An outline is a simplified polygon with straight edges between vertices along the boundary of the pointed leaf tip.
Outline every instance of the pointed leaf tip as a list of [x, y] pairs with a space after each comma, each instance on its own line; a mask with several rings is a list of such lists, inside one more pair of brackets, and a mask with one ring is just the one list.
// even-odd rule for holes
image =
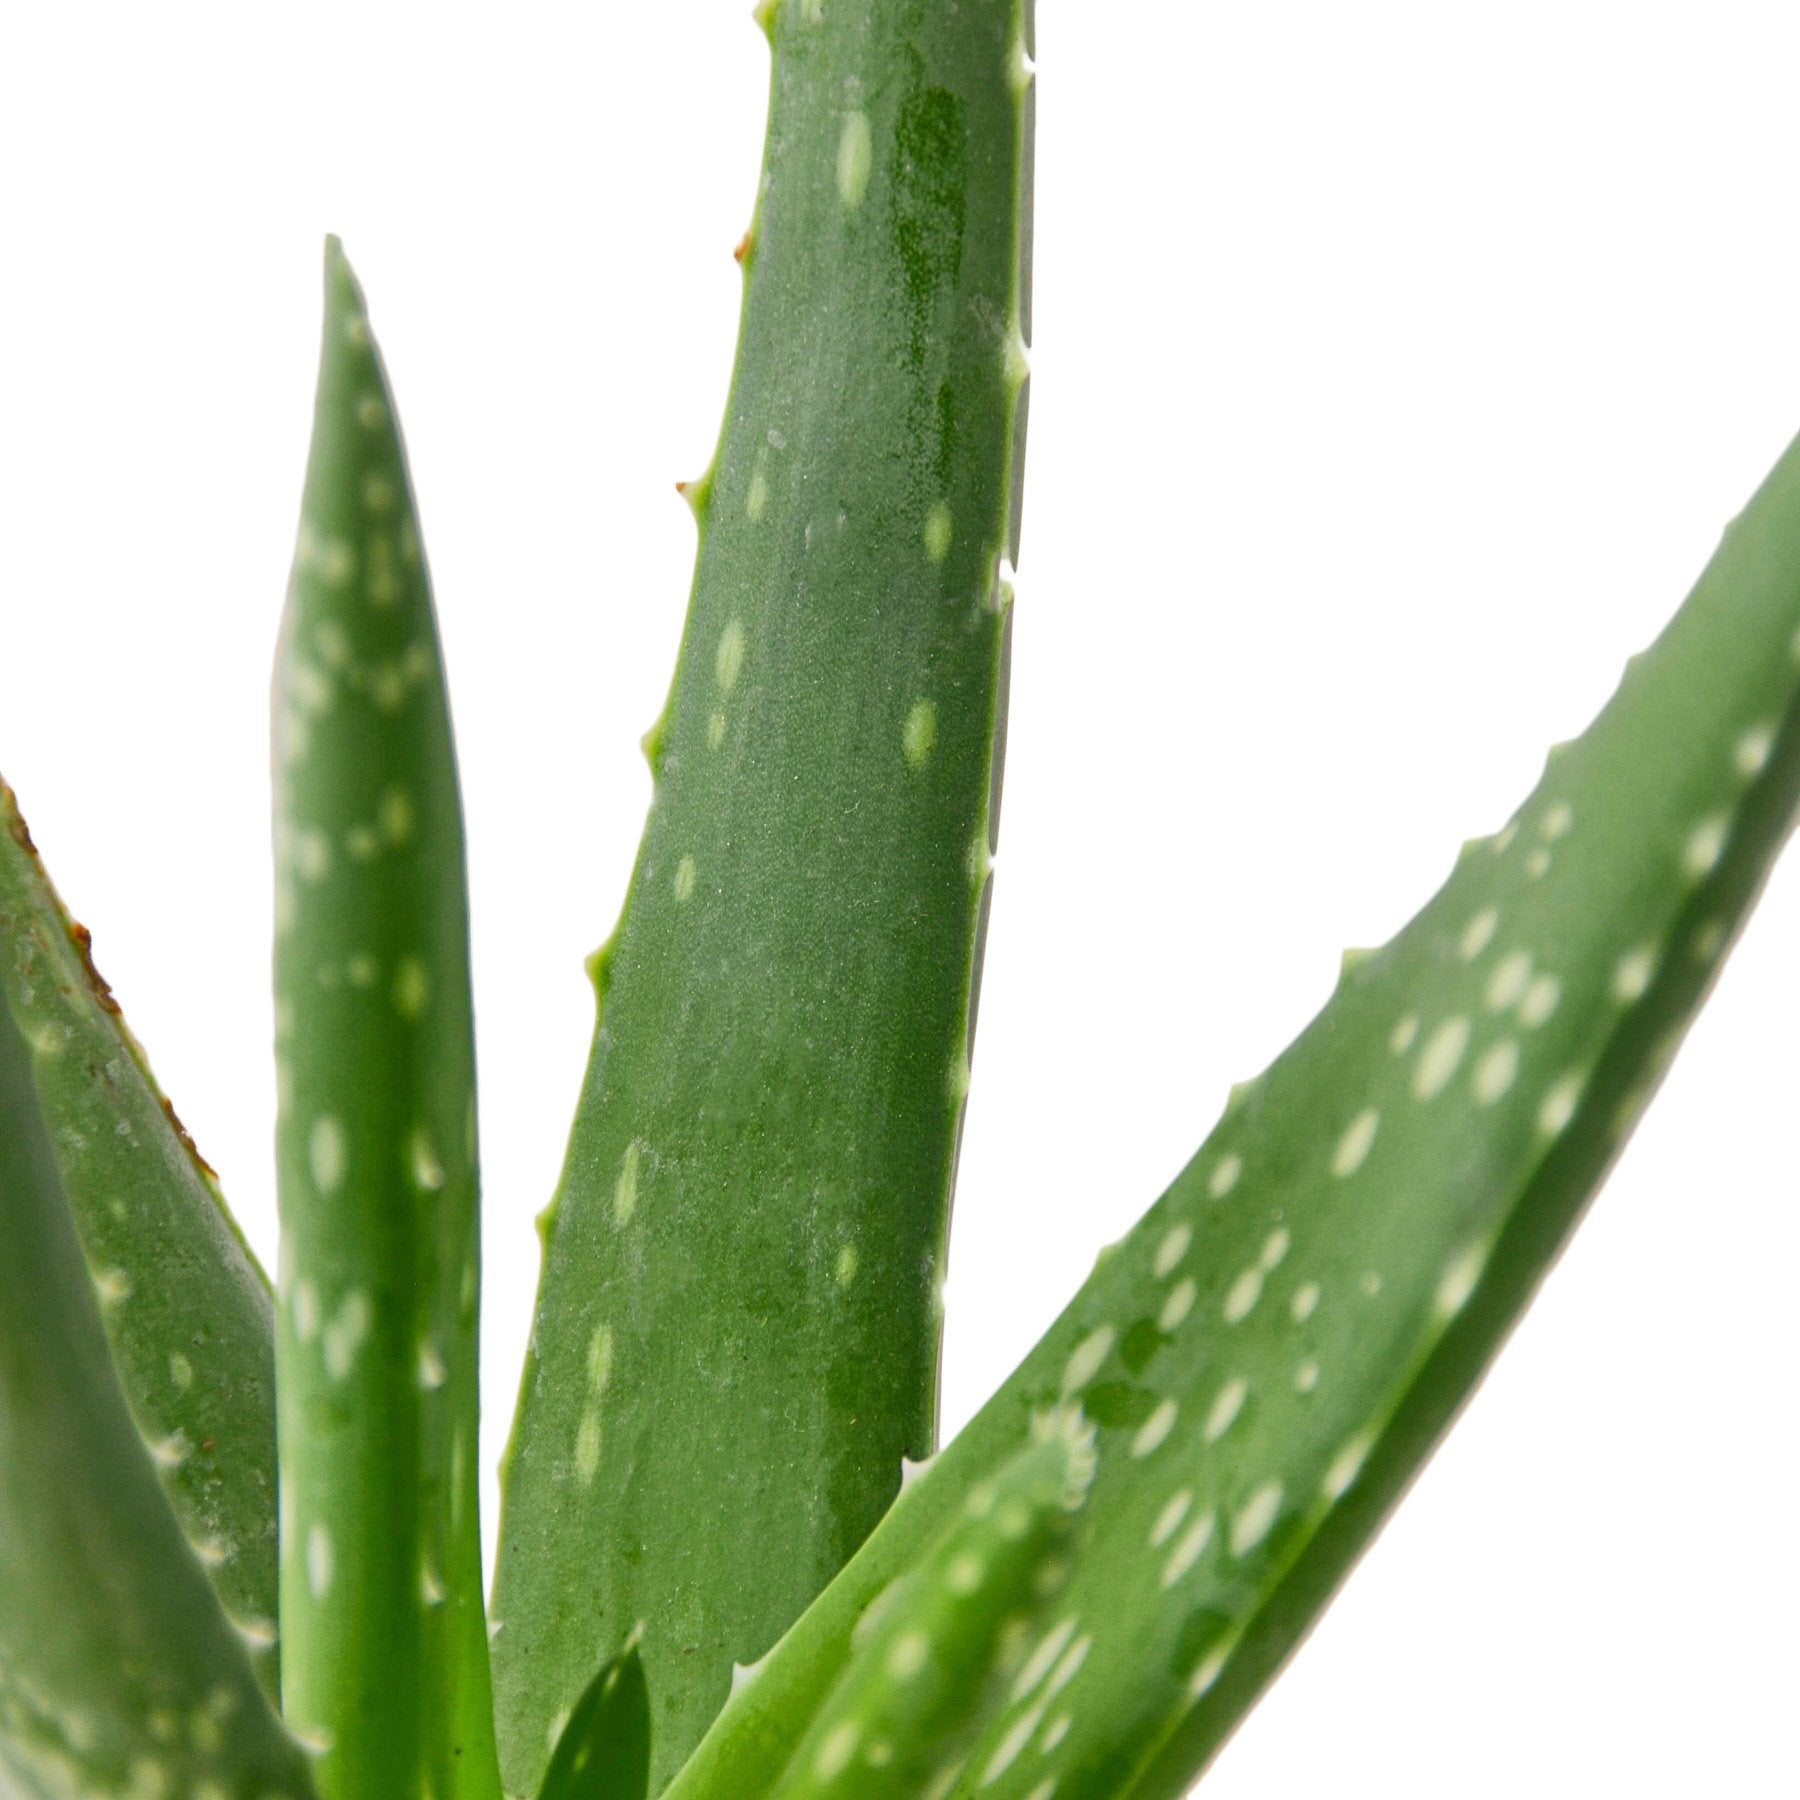
[[559, 1736], [537, 1800], [644, 1800], [649, 1784], [650, 1723], [648, 1693], [635, 1634], [626, 1651], [601, 1667], [578, 1702]]

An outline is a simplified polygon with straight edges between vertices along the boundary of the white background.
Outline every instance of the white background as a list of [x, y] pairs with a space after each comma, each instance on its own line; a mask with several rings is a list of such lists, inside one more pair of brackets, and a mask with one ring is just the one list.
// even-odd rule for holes
[[[1800, 111], [1793, 99], [1800, 24], [1783, 4], [1232, 5], [1156, 0], [1117, 10], [1042, 0], [1034, 407], [1004, 829], [949, 1299], [946, 1423], [963, 1420], [1210, 1127], [1230, 1081], [1257, 1071], [1326, 997], [1342, 944], [1381, 942], [1437, 886], [1461, 837], [1494, 828], [1671, 610], [1800, 417]], [[471, 843], [488, 1208], [485, 1463], [503, 1443], [537, 1265], [531, 1218], [551, 1194], [592, 1021], [581, 959], [611, 928], [649, 793], [636, 741], [663, 701], [691, 568], [692, 526], [671, 485], [707, 462], [724, 398], [766, 92], [766, 52], [741, 0], [458, 8], [314, 4], [10, 7], [0, 25], [0, 759], [103, 966], [265, 1259], [273, 1253], [265, 685], [310, 423], [321, 233], [341, 231], [364, 279], [406, 420], [452, 675]], [[1800, 864], [1789, 863], [1610, 1187], [1476, 1404], [1294, 1667], [1217, 1765], [1208, 1795], [1795, 1794], [1800, 1570], [1793, 1529]]]

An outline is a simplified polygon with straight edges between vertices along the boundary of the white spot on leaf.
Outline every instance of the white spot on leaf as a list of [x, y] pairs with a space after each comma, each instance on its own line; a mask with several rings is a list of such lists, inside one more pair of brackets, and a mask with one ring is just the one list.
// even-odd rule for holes
[[425, 1193], [438, 1193], [446, 1184], [447, 1176], [445, 1168], [426, 1129], [420, 1125], [413, 1132], [409, 1140], [408, 1157], [411, 1179], [416, 1188]]
[[1485, 1248], [1478, 1245], [1471, 1247], [1449, 1265], [1440, 1282], [1435, 1297], [1435, 1305], [1441, 1316], [1450, 1317], [1460, 1311], [1474, 1290], [1486, 1259]]
[[1185, 1320], [1195, 1301], [1197, 1290], [1196, 1284], [1192, 1278], [1184, 1278], [1166, 1297], [1158, 1315], [1159, 1328], [1166, 1333], [1174, 1331]]
[[1165, 1399], [1158, 1405], [1133, 1438], [1130, 1452], [1134, 1458], [1143, 1458], [1161, 1446], [1173, 1430], [1178, 1414], [1178, 1407], [1173, 1399]]
[[1771, 726], [1763, 725], [1748, 731], [1739, 739], [1734, 752], [1734, 765], [1740, 775], [1747, 779], [1753, 778], [1761, 773], [1767, 763], [1773, 747], [1774, 732]]
[[1471, 1029], [1469, 1019], [1459, 1015], [1442, 1022], [1428, 1039], [1415, 1069], [1412, 1085], [1414, 1096], [1423, 1101], [1432, 1099], [1442, 1091], [1452, 1078], [1468, 1046]]
[[1210, 1542], [1215, 1528], [1214, 1515], [1209, 1512], [1196, 1521], [1173, 1548], [1161, 1571], [1160, 1584], [1165, 1589], [1174, 1585], [1194, 1564]]
[[1152, 1548], [1160, 1548], [1170, 1538], [1181, 1523], [1190, 1507], [1192, 1499], [1191, 1489], [1182, 1489], [1172, 1496], [1162, 1509], [1152, 1527], [1148, 1541]]
[[1238, 1377], [1227, 1382], [1219, 1391], [1203, 1424], [1203, 1437], [1207, 1443], [1216, 1442], [1238, 1417], [1248, 1393], [1248, 1385], [1245, 1379]]
[[347, 1155], [343, 1131], [336, 1118], [326, 1114], [315, 1121], [309, 1134], [308, 1145], [309, 1164], [315, 1188], [322, 1194], [332, 1193], [339, 1187], [345, 1175]]
[[1723, 815], [1715, 815], [1704, 820], [1692, 831], [1684, 847], [1682, 861], [1684, 872], [1695, 880], [1708, 875], [1718, 864], [1727, 839], [1729, 822]]
[[396, 968], [393, 985], [393, 1002], [402, 1019], [414, 1020], [421, 1016], [429, 1000], [430, 986], [428, 974], [422, 961], [418, 957], [409, 956], [401, 959]]
[[1359, 1113], [1342, 1135], [1334, 1151], [1330, 1165], [1333, 1176], [1344, 1178], [1354, 1174], [1365, 1162], [1377, 1135], [1380, 1115], [1371, 1107]]
[[307, 1578], [310, 1591], [315, 1600], [322, 1600], [330, 1589], [333, 1573], [333, 1560], [331, 1540], [323, 1524], [314, 1524], [308, 1534], [306, 1556]]
[[928, 699], [918, 699], [909, 712], [902, 733], [903, 752], [908, 766], [915, 769], [921, 768], [929, 758], [935, 743], [937, 728], [937, 712], [934, 704]]
[[1574, 1074], [1568, 1074], [1555, 1083], [1547, 1092], [1540, 1106], [1537, 1120], [1540, 1131], [1552, 1136], [1560, 1134], [1573, 1119], [1579, 1100], [1583, 1084], [1582, 1079]]
[[1085, 1338], [1071, 1354], [1063, 1374], [1062, 1393], [1069, 1395], [1086, 1386], [1100, 1369], [1115, 1342], [1115, 1332], [1111, 1326], [1101, 1326]]
[[1168, 1231], [1159, 1244], [1154, 1261], [1154, 1273], [1159, 1278], [1165, 1277], [1182, 1261], [1190, 1246], [1192, 1235], [1190, 1227], [1185, 1224], [1178, 1224]]
[[1326, 1500], [1334, 1503], [1346, 1493], [1361, 1471], [1374, 1441], [1372, 1432], [1366, 1431], [1356, 1435], [1342, 1448], [1329, 1466], [1321, 1484], [1321, 1491]]
[[1497, 909], [1490, 906], [1481, 910], [1468, 921], [1459, 940], [1459, 951], [1463, 961], [1473, 961], [1487, 948], [1497, 929], [1499, 916]]
[[574, 1468], [578, 1479], [584, 1486], [591, 1483], [599, 1466], [602, 1443], [602, 1425], [597, 1411], [591, 1408], [583, 1414], [578, 1427], [574, 1451]]
[[346, 1295], [334, 1317], [325, 1324], [322, 1336], [322, 1354], [326, 1369], [331, 1378], [338, 1381], [346, 1379], [369, 1332], [372, 1321], [372, 1309], [368, 1295], [360, 1289]]
[[860, 110], [846, 114], [840, 134], [836, 164], [836, 181], [841, 200], [849, 209], [859, 207], [868, 186], [872, 163], [872, 138], [869, 120]]
[[1562, 993], [1561, 983], [1556, 977], [1546, 974], [1532, 980], [1525, 993], [1519, 1007], [1519, 1019], [1527, 1029], [1536, 1029], [1548, 1021], [1559, 1005]]
[[1489, 1008], [1495, 1011], [1503, 1011], [1516, 1004], [1524, 992], [1530, 977], [1532, 962], [1530, 956], [1522, 950], [1510, 951], [1496, 966], [1486, 988], [1486, 1001]]
[[1494, 1046], [1477, 1063], [1474, 1074], [1473, 1089], [1476, 1099], [1483, 1105], [1495, 1104], [1510, 1088], [1516, 1077], [1519, 1064], [1519, 1052], [1516, 1040], [1508, 1039]]
[[1655, 970], [1655, 954], [1648, 946], [1634, 950], [1625, 956], [1615, 968], [1612, 984], [1614, 998], [1629, 1005], [1641, 998], [1648, 988]]
[[1233, 1554], [1242, 1557], [1265, 1539], [1279, 1514], [1283, 1491], [1279, 1482], [1269, 1481], [1258, 1488], [1231, 1523], [1230, 1546]]
[[634, 1139], [627, 1145], [615, 1185], [613, 1200], [614, 1221], [620, 1226], [628, 1224], [636, 1210], [639, 1169], [643, 1146], [639, 1140]]
[[718, 687], [723, 692], [729, 692], [735, 684], [741, 671], [746, 649], [745, 631], [740, 621], [733, 617], [726, 624], [720, 636], [715, 659], [715, 676]]

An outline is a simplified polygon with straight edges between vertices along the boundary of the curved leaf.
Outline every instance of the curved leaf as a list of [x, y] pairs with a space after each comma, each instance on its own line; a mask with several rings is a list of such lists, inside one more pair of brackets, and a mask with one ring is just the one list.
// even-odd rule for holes
[[244, 1645], [233, 1630], [152, 1469], [173, 1452], [166, 1443], [146, 1444], [125, 1405], [102, 1330], [94, 1285], [75, 1232], [28, 1052], [7, 1004], [0, 1000], [0, 1767], [11, 1767], [29, 1789], [58, 1799], [108, 1793], [210, 1793], [242, 1800], [298, 1800], [313, 1793], [304, 1758], [267, 1707]]
[[33, 1084], [94, 1287], [121, 1386], [142, 1435], [160, 1447], [155, 1465], [184, 1532], [246, 1642], [271, 1697], [277, 1690], [275, 1465], [272, 1306], [267, 1280], [225, 1208], [214, 1179], [161, 1092], [91, 956], [88, 932], [69, 917], [49, 879], [10, 789], [0, 781], [0, 989], [22, 1033]]
[[1167, 1800], [1185, 1790], [1298, 1641], [1428, 1456], [1556, 1256], [1658, 1081], [1791, 826], [1800, 797], [1800, 444], [1793, 445], [1733, 527], [1688, 601], [1583, 737], [1553, 753], [1540, 785], [1499, 834], [1467, 845], [1445, 887], [1386, 947], [1347, 961], [1337, 993], [1302, 1036], [1234, 1100], [1192, 1163], [1091, 1279], [1001, 1392], [904, 1495], [864, 1549], [727, 1710], [671, 1793], [748, 1800], [769, 1792], [788, 1752], [816, 1715], [863, 1607], [916, 1560], [944, 1518], [1019, 1445], [1031, 1409], [1059, 1395], [1080, 1399], [1099, 1426], [1099, 1462], [1065, 1606], [1093, 1649], [1036, 1737], [996, 1770], [1029, 1701], [995, 1715], [957, 1792], [997, 1800]]

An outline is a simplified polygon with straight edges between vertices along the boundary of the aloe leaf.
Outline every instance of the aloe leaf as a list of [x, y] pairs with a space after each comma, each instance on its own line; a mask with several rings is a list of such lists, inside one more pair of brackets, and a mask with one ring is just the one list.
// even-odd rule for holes
[[47, 875], [10, 787], [0, 781], [0, 990], [21, 1032], [38, 1101], [50, 1123], [50, 1143], [83, 1249], [122, 1389], [183, 1530], [246, 1642], [271, 1697], [277, 1691], [275, 1478], [272, 1305], [267, 1281], [224, 1206], [213, 1177], [162, 1094], [90, 954], [88, 932], [69, 917]]
[[749, 1800], [770, 1790], [787, 1750], [813, 1719], [862, 1608], [915, 1559], [944, 1518], [1020, 1441], [1030, 1409], [1059, 1394], [1079, 1399], [1099, 1427], [1099, 1464], [1065, 1607], [1093, 1649], [1036, 1737], [1021, 1738], [1019, 1704], [994, 1715], [960, 1793], [1144, 1800], [1181, 1793], [1291, 1651], [1428, 1455], [1554, 1260], [1674, 1052], [1790, 827], [1800, 791], [1800, 444], [1793, 446], [1733, 527], [1685, 605], [1583, 737], [1553, 753], [1538, 788], [1498, 834], [1470, 844], [1432, 902], [1383, 949], [1347, 961], [1337, 992], [1306, 1032], [1234, 1100], [1193, 1162], [1091, 1279], [1011, 1380], [923, 1476], [720, 1720], [672, 1794]]
[[596, 1676], [562, 1728], [537, 1800], [643, 1800], [648, 1790], [650, 1759], [650, 1700], [635, 1640], [624, 1653], [608, 1662]]
[[828, 1795], [853, 1793], [861, 1800], [910, 1800], [948, 1792], [966, 1765], [968, 1738], [983, 1716], [1008, 1695], [1032, 1702], [1030, 1730], [1087, 1652], [1067, 1619], [1041, 1632], [1037, 1626], [1069, 1578], [1066, 1543], [1095, 1472], [1094, 1430], [1077, 1408], [1058, 1407], [1034, 1418], [1031, 1438], [993, 1478], [973, 1489], [916, 1568], [903, 1576], [864, 1615], [846, 1670], [776, 1786], [777, 1800], [824, 1800]]
[[276, 679], [278, 1159], [283, 1265], [277, 1335], [285, 1713], [319, 1750], [318, 1783], [327, 1796], [494, 1795], [497, 1785], [480, 1574], [476, 1471], [478, 1235], [474, 1078], [462, 833], [447, 697], [409, 477], [390, 392], [355, 279], [335, 238], [326, 248], [324, 333], [312, 450]]
[[666, 714], [649, 739], [656, 793], [620, 927], [593, 969], [602, 1008], [563, 1180], [549, 1215], [539, 1304], [508, 1467], [496, 1596], [495, 1677], [507, 1786], [533, 1790], [548, 1754], [547, 1728], [639, 1620], [654, 1721], [653, 1791], [665, 1783], [727, 1696], [730, 1667], [761, 1655], [861, 1541], [893, 1498], [902, 1457], [922, 1458], [933, 1443], [940, 1287], [993, 835], [1008, 604], [998, 565], [1015, 550], [1024, 375], [1021, 274], [1028, 98], [1020, 0], [913, 0], [862, 8], [796, 0], [762, 9], [775, 56], [762, 196], [746, 243], [743, 330], [728, 413], [712, 470], [690, 489], [701, 540], [685, 640]]
[[4, 998], [0, 996], [0, 1763], [26, 1791], [53, 1796], [192, 1793], [255, 1800], [311, 1795], [305, 1760], [268, 1707], [248, 1658], [157, 1480], [152, 1455], [125, 1403], [99, 1317], [102, 1303], [75, 1231], [32, 1056]]

